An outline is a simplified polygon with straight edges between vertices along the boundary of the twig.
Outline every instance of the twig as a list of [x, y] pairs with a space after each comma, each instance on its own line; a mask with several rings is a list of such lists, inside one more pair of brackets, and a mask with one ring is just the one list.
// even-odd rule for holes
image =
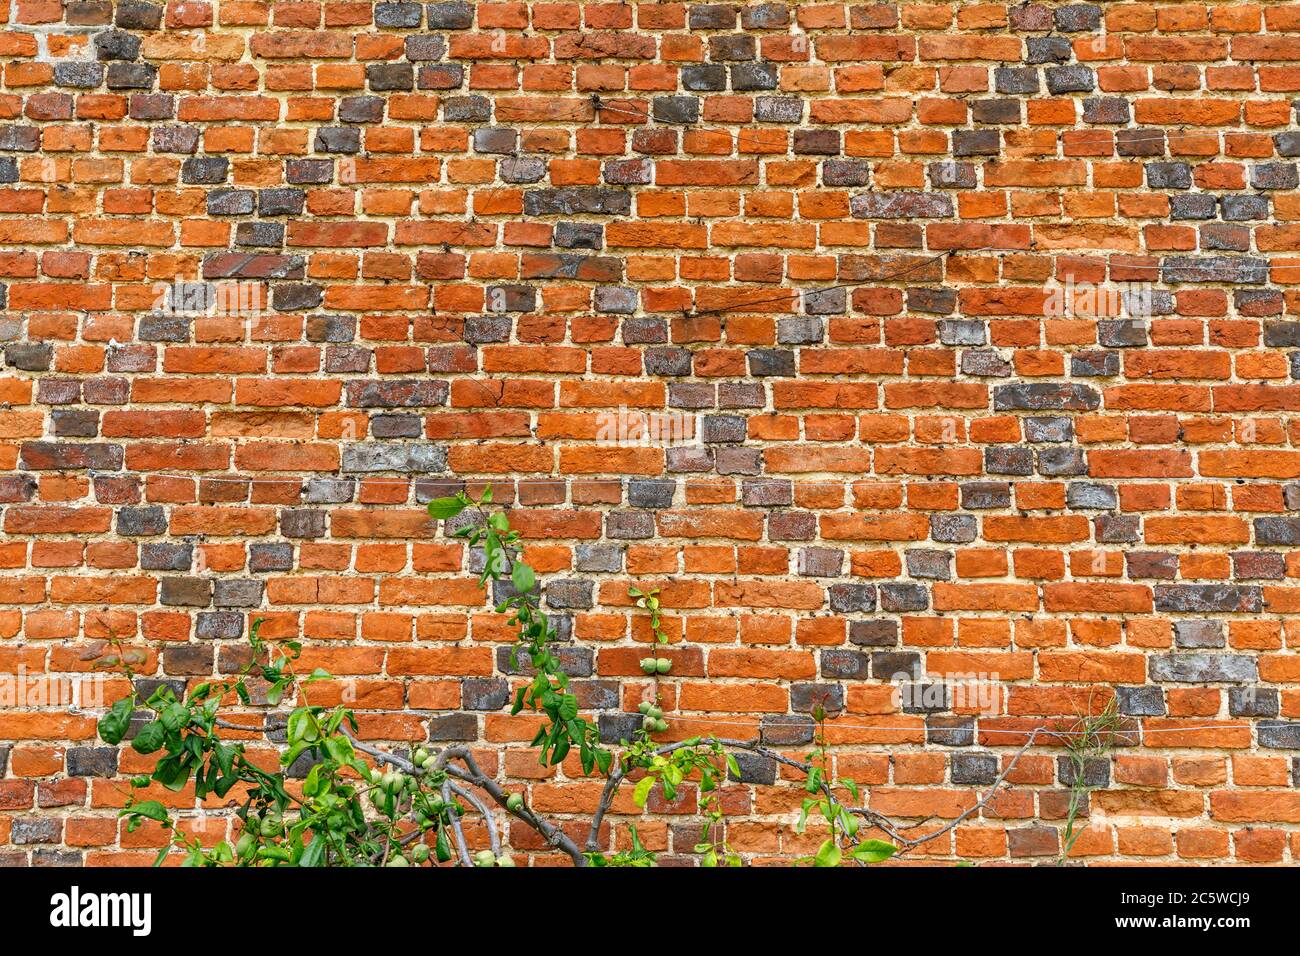
[[[458, 853], [460, 865], [468, 867], [473, 865], [467, 847], [459, 815], [454, 811], [449, 814], [451, 828]], [[450, 781], [445, 781], [442, 787], [442, 795], [445, 803], [451, 803]]]
[[900, 855], [940, 836], [952, 830], [976, 812], [982, 809], [993, 799], [1021, 757], [1032, 745], [1039, 734], [1045, 728], [1039, 727], [1030, 732], [1027, 740], [1012, 758], [995, 780], [986, 794], [978, 801], [940, 829], [919, 838], [914, 839], [898, 836], [901, 842]]
[[488, 830], [489, 844], [494, 856], [500, 855], [501, 845], [494, 815], [488, 807], [475, 795], [470, 791], [456, 784], [449, 784], [451, 791], [460, 796], [473, 805], [483, 818]]

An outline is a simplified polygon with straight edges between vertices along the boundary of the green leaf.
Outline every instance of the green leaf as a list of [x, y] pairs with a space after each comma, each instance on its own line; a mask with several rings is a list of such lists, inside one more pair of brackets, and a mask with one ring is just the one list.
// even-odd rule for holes
[[638, 807], [644, 808], [648, 799], [651, 790], [656, 782], [654, 776], [646, 776], [639, 781], [635, 788], [633, 796], [634, 801]]
[[813, 862], [815, 867], [837, 867], [841, 861], [842, 855], [841, 850], [832, 839], [827, 839], [819, 848]]
[[128, 814], [142, 816], [164, 824], [169, 821], [169, 815], [163, 804], [157, 801], [144, 801], [133, 804], [122, 812], [124, 816]]
[[164, 728], [174, 731], [185, 725], [190, 720], [190, 708], [178, 702], [169, 705], [163, 709], [159, 716]]
[[898, 848], [894, 845], [884, 841], [872, 839], [864, 841], [851, 850], [850, 854], [854, 859], [864, 863], [876, 863], [888, 859], [896, 853]]
[[317, 834], [313, 840], [308, 844], [298, 862], [299, 867], [314, 867], [322, 865], [324, 861], [326, 841], [321, 835]]
[[429, 501], [427, 507], [429, 515], [434, 519], [445, 520], [455, 517], [461, 513], [468, 503], [455, 497], [444, 497], [435, 499]]
[[153, 753], [163, 746], [166, 738], [166, 729], [161, 722], [155, 720], [144, 724], [139, 730], [132, 741], [132, 746], [138, 753], [145, 754]]
[[536, 582], [535, 572], [529, 565], [521, 561], [516, 561], [512, 567], [511, 578], [516, 590], [522, 593], [528, 593], [532, 591]]
[[108, 744], [115, 745], [121, 742], [127, 732], [135, 702], [134, 693], [115, 702], [104, 716], [98, 722], [99, 736]]

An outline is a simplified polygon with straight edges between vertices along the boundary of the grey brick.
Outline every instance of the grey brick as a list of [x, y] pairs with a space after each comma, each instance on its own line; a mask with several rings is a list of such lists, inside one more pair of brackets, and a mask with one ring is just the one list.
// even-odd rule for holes
[[628, 482], [628, 502], [632, 507], [661, 509], [671, 507], [676, 490], [677, 482], [673, 479], [634, 479]]
[[469, 710], [484, 711], [497, 711], [506, 707], [510, 701], [510, 685], [506, 680], [497, 678], [466, 678], [461, 681], [462, 691], [462, 706]]
[[[1104, 756], [1084, 759], [1082, 783], [1089, 788], [1104, 788], [1110, 785], [1110, 760]], [[1073, 786], [1080, 778], [1079, 769], [1071, 758], [1061, 755], [1057, 760], [1057, 777], [1062, 786]]]
[[849, 622], [849, 642], [857, 646], [870, 647], [896, 647], [899, 639], [899, 626], [897, 621], [890, 619], [872, 619]]
[[1023, 419], [1024, 432], [1026, 441], [1038, 443], [1048, 443], [1069, 442], [1075, 439], [1073, 419], [1062, 416], [1050, 416], [1040, 417], [1032, 416]]
[[1254, 519], [1255, 540], [1257, 544], [1263, 545], [1295, 546], [1300, 544], [1300, 516], [1289, 516], [1287, 517], [1267, 517]]
[[931, 746], [950, 747], [963, 747], [972, 746], [975, 741], [975, 723], [973, 718], [928, 714], [926, 718], [926, 743]]
[[938, 580], [950, 580], [952, 575], [950, 565], [953, 556], [948, 552], [930, 549], [909, 549], [905, 553], [908, 574], [915, 578]]
[[1027, 476], [1034, 473], [1033, 449], [1022, 446], [992, 446], [985, 450], [984, 471], [990, 475], [1004, 475]]
[[1262, 189], [1281, 189], [1292, 190], [1300, 186], [1300, 176], [1298, 176], [1297, 165], [1293, 163], [1270, 163], [1256, 165], [1251, 168], [1250, 182], [1253, 188]]
[[1259, 718], [1264, 717], [1276, 718], [1280, 712], [1279, 694], [1276, 688], [1251, 687], [1234, 687], [1229, 689], [1229, 714], [1233, 717]]
[[1056, 8], [1054, 14], [1056, 29], [1062, 32], [1091, 32], [1100, 29], [1102, 9], [1100, 5], [1088, 4], [1073, 4]]
[[1235, 221], [1263, 220], [1269, 218], [1270, 212], [1270, 198], [1262, 195], [1224, 195], [1222, 199], [1222, 212], [1224, 220]]
[[229, 160], [221, 157], [205, 157], [189, 158], [182, 163], [181, 176], [182, 182], [191, 185], [224, 183], [228, 175], [229, 167]]
[[1145, 685], [1132, 687], [1119, 686], [1115, 687], [1119, 713], [1126, 716], [1163, 716], [1166, 712], [1163, 690], [1159, 686]]
[[434, 742], [459, 741], [470, 741], [478, 739], [478, 719], [473, 713], [451, 713], [449, 714], [434, 714], [429, 717], [429, 741]]
[[[820, 319], [811, 315], [778, 320], [777, 331], [779, 345], [796, 345], [817, 344], [823, 340], [825, 333], [824, 322]], [[825, 301], [825, 293], [819, 292], [805, 293], [805, 309], [812, 313], [825, 314], [820, 311], [826, 307], [833, 313], [843, 312], [843, 290], [833, 290], [841, 293], [838, 303]]]
[[700, 439], [707, 443], [736, 443], [745, 441], [747, 437], [747, 425], [748, 419], [740, 415], [704, 415], [700, 422]]
[[852, 217], [860, 219], [945, 218], [953, 215], [953, 201], [950, 195], [942, 193], [900, 192], [862, 194], [851, 198], [850, 205]]
[[1268, 280], [1268, 265], [1265, 260], [1248, 257], [1206, 257], [1176, 256], [1167, 258], [1162, 262], [1162, 280], [1167, 283], [1188, 282], [1238, 283], [1259, 284]]
[[548, 607], [558, 609], [588, 609], [594, 606], [594, 582], [587, 579], [549, 579], [545, 586], [545, 599]]
[[791, 710], [797, 713], [810, 713], [817, 707], [823, 708], [829, 716], [844, 711], [844, 687], [838, 684], [794, 683], [789, 686]]
[[1300, 750], [1300, 722], [1292, 722], [1268, 720], [1260, 722], [1257, 727], [1259, 746], [1275, 749]]
[[875, 585], [851, 583], [835, 583], [828, 590], [829, 604], [831, 611], [838, 613], [856, 613], [873, 611], [876, 606], [877, 591]]
[[968, 515], [931, 515], [930, 520], [930, 535], [936, 542], [949, 543], [968, 543], [976, 539], [978, 531], [977, 522], [974, 516]]
[[655, 121], [659, 123], [676, 124], [689, 124], [698, 122], [700, 115], [700, 100], [694, 96], [677, 95], [673, 96], [657, 96], [652, 101], [652, 114]]
[[126, 537], [131, 537], [160, 535], [166, 533], [168, 525], [166, 514], [163, 508], [158, 506], [147, 506], [143, 507], [124, 507], [117, 510], [116, 525], [117, 534]]
[[115, 11], [115, 25], [125, 30], [150, 31], [159, 29], [163, 16], [163, 5], [133, 0], [118, 0]]
[[582, 572], [605, 572], [616, 573], [622, 570], [625, 548], [622, 546], [602, 543], [594, 544], [578, 544], [575, 550], [575, 570]]
[[868, 676], [869, 658], [866, 653], [841, 649], [823, 649], [820, 653], [820, 665], [822, 678], [829, 679], [865, 680]]
[[1030, 95], [1037, 94], [1040, 90], [1039, 71], [1029, 67], [999, 67], [994, 70], [994, 78], [995, 88], [998, 93], [1010, 95]]
[[681, 77], [683, 88], [689, 91], [698, 92], [717, 92], [724, 91], [727, 87], [727, 68], [720, 64], [689, 64], [681, 67]]
[[987, 343], [987, 328], [985, 322], [978, 320], [943, 320], [938, 323], [939, 338], [942, 344], [954, 346], [965, 345], [982, 345]]
[[1215, 682], [1253, 682], [1259, 680], [1255, 658], [1242, 655], [1190, 653], [1180, 654], [1152, 655], [1149, 659], [1150, 680], [1162, 682], [1196, 683]]
[[996, 754], [974, 752], [953, 753], [950, 758], [950, 779], [953, 784], [976, 785], [990, 784], [996, 779], [999, 772], [999, 760]]
[[255, 579], [235, 579], [219, 578], [214, 583], [213, 605], [217, 607], [236, 608], [256, 607], [261, 605], [264, 586], [263, 582]]
[[384, 3], [375, 3], [374, 10], [374, 22], [376, 26], [390, 28], [417, 28], [421, 25], [422, 17], [422, 9], [421, 4], [414, 2], [394, 2]]
[[11, 819], [10, 842], [16, 846], [38, 844], [50, 844], [59, 843], [62, 837], [63, 820], [56, 818], [37, 818], [15, 817]]
[[212, 583], [211, 579], [192, 577], [168, 577], [161, 580], [160, 603], [167, 606], [207, 607], [212, 601]]
[[1054, 382], [1036, 382], [996, 386], [994, 390], [994, 406], [996, 410], [1093, 410], [1100, 406], [1100, 396], [1094, 388], [1080, 383]]
[[1067, 488], [1067, 508], [1082, 510], [1105, 509], [1113, 509], [1118, 507], [1118, 495], [1116, 490], [1110, 486], [1086, 482], [1071, 482]]
[[1192, 185], [1192, 176], [1190, 164], [1178, 162], [1155, 162], [1146, 164], [1145, 169], [1148, 188], [1155, 189], [1190, 189]]
[[795, 97], [787, 97], [767, 96], [756, 98], [754, 106], [754, 118], [756, 122], [787, 124], [802, 122], [804, 101]]
[[97, 87], [103, 82], [105, 71], [104, 64], [96, 62], [67, 61], [55, 64], [54, 73], [54, 80], [57, 85], [83, 89], [93, 89]]
[[459, 0], [453, 2], [445, 2], [431, 3], [426, 6], [428, 27], [432, 30], [463, 30], [471, 28], [474, 18], [473, 8], [470, 3]]
[[118, 770], [118, 749], [111, 747], [81, 746], [69, 748], [67, 752], [67, 772], [70, 777], [114, 777]]
[[638, 713], [600, 713], [597, 719], [601, 743], [610, 745], [633, 740], [643, 721], [642, 715]]
[[141, 38], [119, 30], [110, 30], [97, 33], [93, 37], [92, 42], [96, 52], [96, 58], [101, 61], [108, 61], [112, 60], [127, 61], [134, 60], [139, 56], [141, 44]]
[[929, 605], [929, 594], [928, 589], [920, 585], [897, 583], [887, 583], [879, 585], [880, 605], [882, 610], [892, 612], [924, 611]]
[[812, 743], [815, 731], [815, 724], [810, 718], [799, 715], [769, 714], [762, 717], [760, 731], [762, 743], [771, 746], [797, 746]]
[[778, 349], [752, 349], [747, 355], [749, 370], [750, 375], [757, 377], [774, 376], [788, 377], [795, 375], [795, 354], [792, 350]]
[[140, 547], [140, 568], [146, 570], [189, 571], [192, 565], [193, 549], [191, 545], [167, 542], [146, 543]]
[[815, 577], [837, 577], [843, 572], [844, 552], [838, 549], [822, 547], [812, 547], [799, 549], [797, 560], [797, 573], [802, 576]]
[[1159, 611], [1180, 612], [1258, 612], [1263, 608], [1262, 590], [1256, 586], [1223, 584], [1185, 585], [1160, 585], [1155, 588], [1155, 609]]
[[224, 611], [202, 612], [196, 616], [196, 635], [199, 639], [216, 640], [234, 640], [244, 636], [244, 617], [241, 613]]
[[1071, 59], [1073, 52], [1070, 41], [1067, 37], [1059, 36], [1047, 37], [1026, 37], [1026, 57], [1025, 62], [1032, 64], [1055, 63], [1065, 63]]

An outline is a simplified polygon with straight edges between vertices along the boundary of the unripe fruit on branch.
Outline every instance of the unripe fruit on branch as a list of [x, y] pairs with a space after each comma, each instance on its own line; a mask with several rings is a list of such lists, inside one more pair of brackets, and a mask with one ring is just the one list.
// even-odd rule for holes
[[506, 805], [509, 811], [515, 813], [519, 813], [524, 805], [524, 801], [521, 795], [517, 793], [513, 793], [508, 797]]
[[475, 865], [479, 867], [490, 867], [496, 865], [496, 855], [490, 850], [481, 850], [476, 853], [474, 859]]

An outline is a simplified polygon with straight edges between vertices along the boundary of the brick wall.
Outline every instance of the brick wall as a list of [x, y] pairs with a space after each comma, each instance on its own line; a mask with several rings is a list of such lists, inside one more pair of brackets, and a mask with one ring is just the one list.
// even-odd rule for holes
[[[546, 811], [577, 811], [595, 800], [574, 766], [548, 773], [524, 747], [533, 725], [500, 713], [511, 680], [503, 627], [473, 583], [473, 558], [422, 513], [428, 497], [491, 478], [543, 575], [583, 702], [615, 741], [646, 686], [636, 665], [650, 632], [626, 596], [631, 581], [661, 587], [673, 639], [668, 738], [715, 732], [807, 749], [810, 707], [823, 697], [842, 713], [829, 727], [841, 772], [867, 785], [869, 806], [903, 820], [950, 819], [984, 790], [1030, 730], [1117, 699], [1135, 743], [1091, 765], [1093, 819], [1074, 851], [1087, 860], [1292, 862], [1300, 857], [1300, 624], [1300, 516], [1300, 193], [1297, 189], [1300, 4], [674, 4], [13, 0], [0, 15], [0, 331], [1, 669], [31, 678], [0, 707], [0, 862], [148, 862], [158, 832], [119, 828], [120, 782], [145, 760], [96, 746], [93, 716], [32, 695], [70, 687], [111, 636], [145, 651], [144, 673], [179, 685], [230, 666], [254, 617], [275, 637], [301, 636], [307, 661], [343, 676], [370, 740], [481, 741], [484, 761]], [[1020, 760], [1007, 796], [927, 848], [934, 858], [1019, 859], [1056, 854], [1069, 774], [1052, 739]], [[745, 781], [728, 790], [732, 845], [758, 861], [807, 849], [789, 827], [798, 795]], [[649, 846], [689, 855], [694, 794], [641, 825]], [[944, 692], [901, 699], [887, 682], [902, 671]], [[952, 676], [974, 674], [990, 700], [959, 700]], [[756, 760], [747, 781], [775, 772]]]

